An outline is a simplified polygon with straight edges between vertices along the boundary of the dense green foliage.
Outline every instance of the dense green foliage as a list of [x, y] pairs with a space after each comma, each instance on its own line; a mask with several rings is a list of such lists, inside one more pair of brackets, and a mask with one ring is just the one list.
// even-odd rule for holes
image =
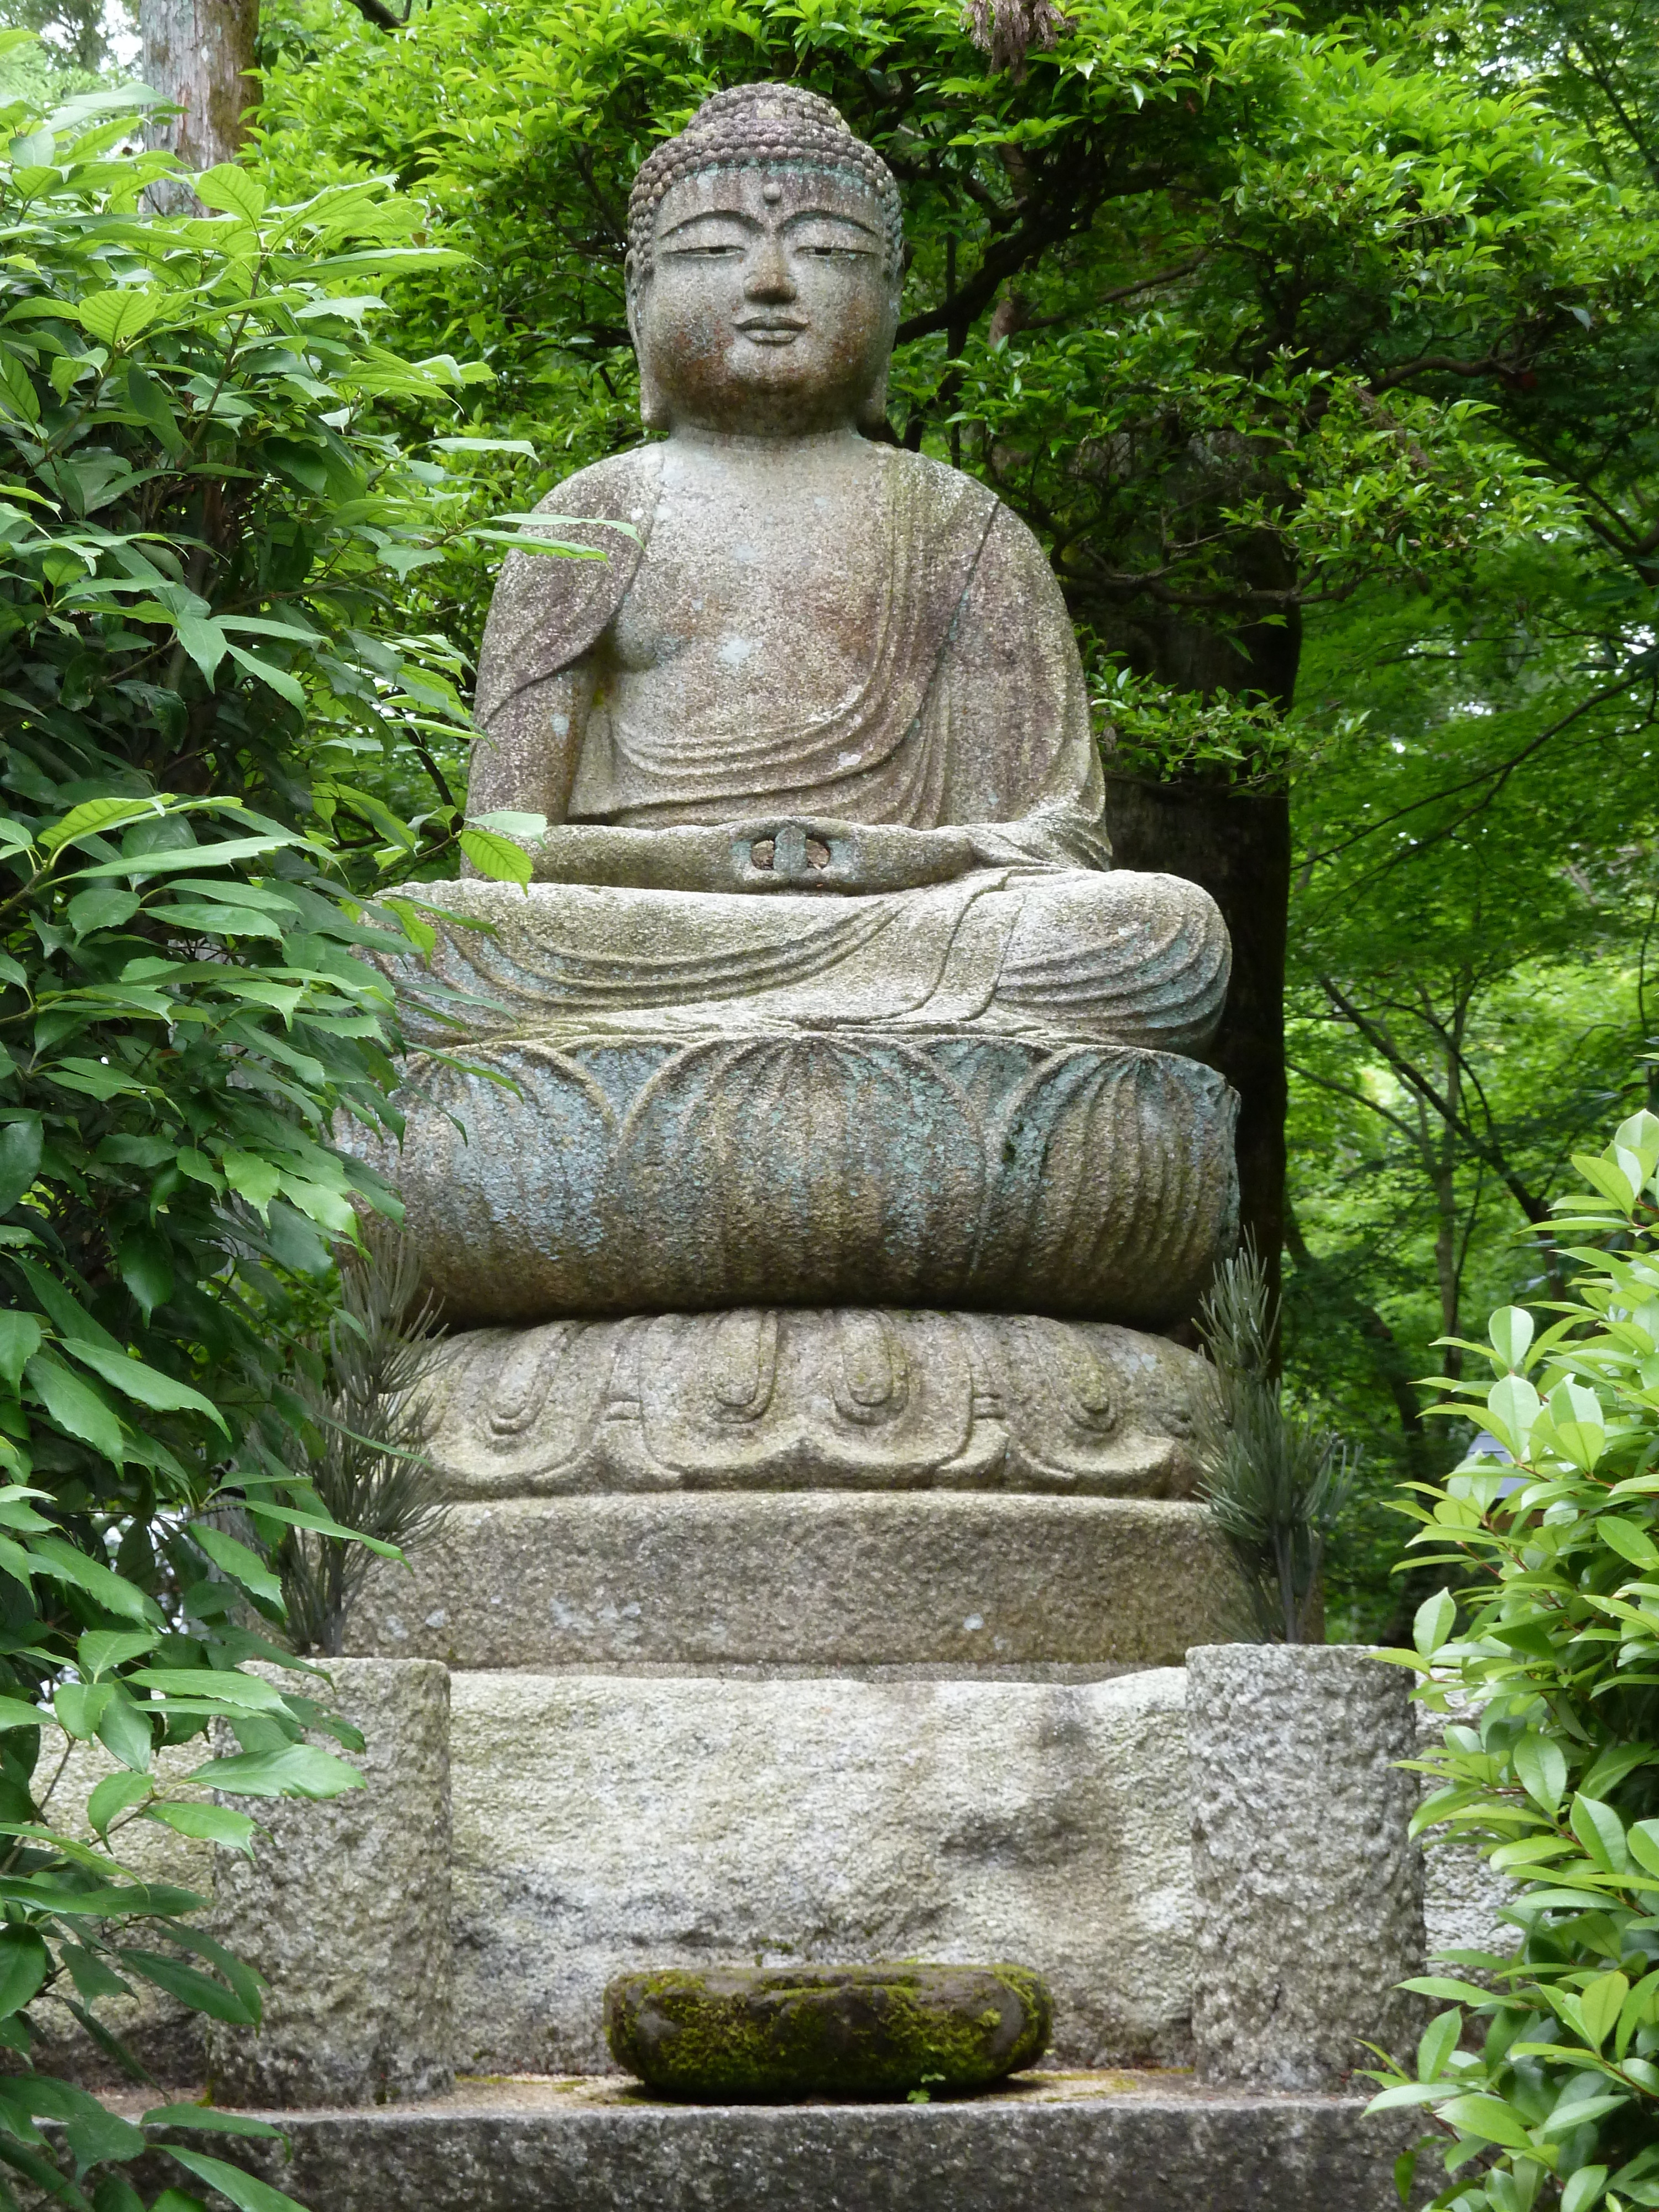
[[[0, 2205], [19, 2178], [64, 2205], [128, 2212], [140, 2201], [118, 2172], [159, 2127], [238, 2128], [189, 2106], [131, 2124], [30, 2061], [61, 2049], [72, 2019], [118, 2062], [97, 2007], [142, 1982], [225, 2022], [258, 2020], [257, 1979], [190, 1922], [201, 1899], [127, 1876], [120, 1831], [141, 1819], [246, 1850], [254, 1823], [220, 1796], [331, 1796], [358, 1778], [307, 1730], [352, 1737], [319, 1700], [281, 1694], [240, 1662], [282, 1654], [283, 1598], [269, 1554], [300, 1529], [343, 1539], [308, 1481], [304, 1371], [337, 1242], [356, 1240], [359, 1211], [395, 1212], [392, 1194], [330, 1141], [336, 1115], [392, 1127], [392, 999], [368, 955], [408, 945], [397, 909], [364, 904], [367, 888], [461, 837], [491, 854], [442, 798], [432, 740], [459, 752], [465, 731], [439, 641], [403, 638], [397, 603], [410, 568], [441, 559], [447, 462], [410, 463], [368, 415], [394, 400], [428, 406], [465, 381], [453, 358], [411, 367], [363, 334], [376, 280], [436, 255], [409, 241], [420, 212], [378, 185], [338, 188], [268, 212], [261, 187], [234, 167], [197, 180], [208, 217], [155, 218], [138, 197], [166, 158], [113, 150], [130, 126], [121, 95], [94, 93], [44, 120], [20, 100], [0, 118]], [[354, 762], [397, 745], [430, 781], [435, 811], [410, 825], [349, 781]], [[188, 2144], [172, 2154], [188, 2175], [252, 2212], [289, 2202]], [[155, 1755], [218, 1723], [240, 1742], [163, 1787]]]
[[1659, 1626], [1659, 1119], [1645, 1111], [1626, 1121], [1603, 1153], [1576, 1161], [1592, 1192], [1559, 1199], [1553, 1210], [1571, 1289], [1532, 1311], [1508, 1305], [1492, 1315], [1488, 1343], [1460, 1347], [1494, 1372], [1490, 1387], [1448, 1379], [1443, 1411], [1481, 1425], [1514, 1459], [1510, 1468], [1483, 1451], [1437, 1486], [1422, 1486], [1410, 1511], [1423, 1524], [1413, 1543], [1458, 1574], [1457, 1597], [1443, 1591], [1419, 1611], [1414, 1664], [1425, 1675], [1421, 1698], [1447, 1717], [1444, 1749], [1425, 1764], [1438, 1780], [1418, 1824], [1455, 1838], [1474, 1838], [1518, 1887], [1508, 1915], [1521, 1930], [1515, 1954], [1453, 1952], [1447, 1962], [1487, 1976], [1491, 1988], [1437, 1975], [1409, 1985], [1450, 2004], [1425, 2032], [1415, 2068], [1390, 2069], [1381, 2105], [1425, 2104], [1443, 2128], [1447, 2212], [1581, 2212], [1659, 2203], [1659, 1747], [1654, 1742]]

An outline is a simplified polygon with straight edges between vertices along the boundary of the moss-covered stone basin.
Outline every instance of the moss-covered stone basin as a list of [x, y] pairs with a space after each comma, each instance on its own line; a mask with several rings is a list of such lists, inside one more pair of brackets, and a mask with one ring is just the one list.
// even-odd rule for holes
[[862, 1966], [657, 1971], [619, 1976], [605, 1989], [605, 2022], [608, 2044], [618, 2063], [660, 2094], [711, 2102], [786, 2100], [795, 2097], [897, 2097], [918, 2089], [949, 2094], [981, 2089], [1035, 2062], [1047, 2046], [1052, 2027], [1052, 1996], [1040, 1975], [1018, 1965], [921, 1965], [906, 1962]]

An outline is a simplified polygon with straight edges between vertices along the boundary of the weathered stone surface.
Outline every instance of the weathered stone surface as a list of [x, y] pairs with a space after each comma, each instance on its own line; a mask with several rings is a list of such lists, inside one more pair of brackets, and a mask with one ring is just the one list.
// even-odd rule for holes
[[[339, 2212], [744, 2212], [788, 2206], [790, 2212], [1398, 2212], [1391, 2163], [1421, 2126], [1413, 2114], [1364, 2118], [1363, 2099], [1203, 2095], [1175, 2081], [1121, 2076], [1006, 2089], [973, 2100], [835, 2107], [661, 2106], [604, 2083], [471, 2085], [438, 2106], [343, 2114], [294, 2114], [283, 2121], [289, 2148], [227, 2140], [223, 2150], [310, 2205]], [[177, 2179], [156, 2160], [151, 2186]]]
[[956, 1305], [1067, 1314], [1154, 1327], [1188, 1311], [1236, 1231], [1235, 1097], [1214, 1071], [1168, 1053], [937, 1034], [743, 1035], [728, 1030], [697, 1037], [530, 1041], [469, 1047], [462, 1066], [417, 1057], [397, 1098], [407, 1121], [400, 1152], [343, 1130], [342, 1139], [397, 1181], [428, 1283], [455, 1324], [541, 1322], [568, 1315], [781, 1304]]
[[935, 1491], [890, 1494], [842, 1492], [655, 1494], [456, 1504], [441, 1538], [411, 1553], [409, 1567], [377, 1567], [347, 1626], [352, 1651], [441, 1658], [455, 1668], [551, 1668], [616, 1664], [798, 1666], [1093, 1664], [1146, 1667], [1178, 1664], [1188, 1645], [1237, 1633], [1237, 1589], [1226, 1553], [1202, 1506], [1179, 1501], [1016, 1496]]
[[331, 1661], [339, 1711], [364, 1733], [366, 1751], [353, 1756], [367, 1787], [321, 1804], [284, 1800], [260, 1811], [271, 1836], [257, 1845], [255, 1862], [219, 1855], [215, 1922], [222, 1940], [255, 1966], [268, 1984], [263, 2026], [256, 2032], [214, 2026], [209, 2036], [213, 2083], [218, 2099], [289, 2106], [313, 2103], [370, 2105], [447, 2088], [453, 2075], [447, 1672], [431, 1662], [372, 1660]]
[[603, 2003], [606, 2042], [617, 2062], [659, 2094], [720, 2104], [810, 2098], [897, 2095], [932, 2084], [935, 2094], [979, 2090], [1035, 2063], [1047, 2046], [1052, 2026], [1053, 2000], [1042, 1977], [1018, 1965], [946, 1966], [908, 1962], [853, 1966], [655, 1970], [620, 1975], [607, 1985]]
[[434, 1349], [425, 1392], [432, 1425], [422, 1447], [453, 1497], [475, 1498], [618, 1490], [976, 1487], [1083, 1494], [1183, 1497], [1194, 1486], [1191, 1403], [1202, 1362], [1169, 1340], [1120, 1328], [1038, 1317], [860, 1308], [833, 1311], [750, 1308], [714, 1314], [667, 1314], [621, 1321], [564, 1321], [529, 1330], [492, 1329], [450, 1337]]
[[452, 1686], [458, 2064], [479, 2071], [586, 2070], [605, 2066], [600, 2003], [606, 1982], [642, 1963], [687, 1968], [926, 1958], [945, 1961], [1026, 1960], [1054, 1989], [1055, 2054], [1071, 2063], [1186, 2056], [1192, 1946], [1182, 1675], [1168, 1669], [1075, 1687], [1018, 1683], [866, 1683], [823, 1679], [771, 1682], [458, 1674]]
[[1407, 1832], [1418, 1796], [1417, 1779], [1394, 1763], [1413, 1758], [1417, 1738], [1406, 1675], [1355, 1647], [1234, 1645], [1194, 1650], [1188, 1656], [1193, 1863], [1198, 1935], [1193, 2021], [1200, 2077], [1281, 2090], [1324, 2087], [1366, 2062], [1361, 2043], [1373, 2039], [1400, 2051], [1414, 2032], [1416, 2004], [1395, 1985], [1420, 1971], [1425, 1952], [1422, 1855]]

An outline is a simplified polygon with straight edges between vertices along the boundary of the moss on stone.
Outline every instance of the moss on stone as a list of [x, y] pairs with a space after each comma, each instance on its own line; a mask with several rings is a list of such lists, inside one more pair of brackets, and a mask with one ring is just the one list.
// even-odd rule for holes
[[623, 1976], [610, 1984], [605, 1995], [606, 2039], [617, 2062], [660, 2093], [710, 2102], [780, 2100], [805, 2096], [898, 2097], [919, 2087], [945, 2094], [978, 2090], [1034, 2062], [1048, 2043], [1052, 2001], [1042, 1977], [1019, 1965], [929, 1966], [904, 1963], [866, 1966], [661, 1971]]

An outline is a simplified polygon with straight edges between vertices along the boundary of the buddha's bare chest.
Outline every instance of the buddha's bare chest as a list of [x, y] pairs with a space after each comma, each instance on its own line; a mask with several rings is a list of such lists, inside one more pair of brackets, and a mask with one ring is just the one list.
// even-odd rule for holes
[[858, 689], [871, 664], [888, 567], [878, 501], [854, 491], [802, 491], [792, 500], [669, 486], [664, 487], [641, 568], [606, 640], [617, 706], [623, 709], [722, 714], [737, 707], [799, 714], [829, 709]]

